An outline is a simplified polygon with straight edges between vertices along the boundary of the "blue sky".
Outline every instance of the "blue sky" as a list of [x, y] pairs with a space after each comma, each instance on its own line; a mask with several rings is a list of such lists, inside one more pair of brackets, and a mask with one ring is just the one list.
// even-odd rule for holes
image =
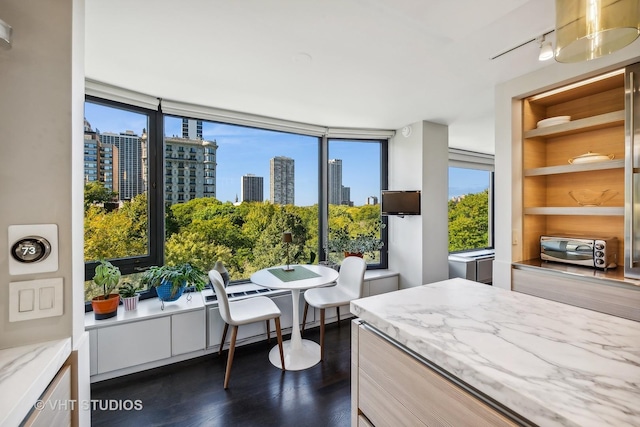
[[[295, 159], [295, 205], [306, 206], [317, 203], [318, 185], [318, 138], [209, 122], [203, 122], [203, 137], [207, 140], [214, 140], [218, 143], [217, 158], [217, 198], [222, 201], [235, 201], [236, 196], [240, 197], [241, 177], [246, 174], [252, 174], [264, 177], [264, 198], [269, 199], [270, 159], [276, 156], [285, 156]], [[378, 168], [371, 166], [379, 164], [380, 152], [378, 143], [332, 141], [329, 146], [329, 158], [343, 159], [343, 185], [351, 188], [351, 199], [356, 206], [365, 204], [367, 196], [380, 196], [380, 177]], [[120, 133], [129, 130], [141, 135], [143, 128], [148, 128], [146, 116], [90, 103], [85, 103], [85, 116], [95, 131]], [[458, 169], [450, 173], [449, 197], [484, 190], [488, 185], [487, 172]], [[165, 136], [182, 135], [182, 122], [180, 118], [166, 117], [165, 122]]]

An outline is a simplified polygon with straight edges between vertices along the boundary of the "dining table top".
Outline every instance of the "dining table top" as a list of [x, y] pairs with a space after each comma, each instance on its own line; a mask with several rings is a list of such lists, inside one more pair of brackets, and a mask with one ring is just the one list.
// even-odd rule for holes
[[[251, 282], [264, 287], [275, 289], [296, 289], [303, 290], [326, 285], [335, 282], [339, 275], [338, 271], [328, 266], [307, 264], [304, 265], [296, 264], [269, 267], [256, 272], [250, 277]], [[288, 266], [291, 270], [285, 271]]]

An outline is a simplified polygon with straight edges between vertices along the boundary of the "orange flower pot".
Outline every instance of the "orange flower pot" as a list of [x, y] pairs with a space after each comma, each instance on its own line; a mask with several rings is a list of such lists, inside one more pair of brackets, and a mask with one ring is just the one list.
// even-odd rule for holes
[[101, 320], [109, 318], [116, 316], [120, 298], [118, 294], [110, 294], [106, 300], [103, 296], [98, 296], [93, 298], [91, 302], [94, 313], [95, 320]]

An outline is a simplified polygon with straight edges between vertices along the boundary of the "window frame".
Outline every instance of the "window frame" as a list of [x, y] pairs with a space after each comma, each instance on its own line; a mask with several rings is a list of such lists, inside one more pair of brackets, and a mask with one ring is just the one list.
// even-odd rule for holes
[[[113, 264], [119, 267], [123, 275], [140, 273], [152, 266], [163, 265], [165, 253], [165, 214], [166, 208], [164, 175], [165, 171], [164, 116], [190, 118], [228, 125], [237, 125], [255, 129], [277, 131], [319, 138], [319, 154], [318, 225], [318, 261], [328, 260], [324, 243], [328, 235], [328, 204], [326, 189], [328, 184], [327, 161], [329, 139], [334, 140], [347, 140], [379, 143], [381, 148], [380, 171], [380, 189], [386, 188], [388, 181], [388, 150], [389, 138], [393, 135], [393, 131], [355, 130], [339, 128], [333, 129], [311, 125], [300, 124], [300, 127], [290, 127], [296, 123], [266, 118], [263, 126], [256, 124], [250, 116], [241, 113], [227, 112], [230, 116], [249, 117], [249, 124], [238, 119], [216, 120], [206, 116], [181, 114], [163, 111], [160, 102], [156, 110], [146, 107], [148, 103], [126, 103], [116, 99], [128, 100], [128, 98], [106, 98], [86, 93], [85, 102], [147, 115], [149, 127], [147, 131], [148, 185], [147, 191], [148, 203], [148, 254], [124, 258], [110, 259]], [[388, 218], [381, 215], [381, 219], [385, 226], [381, 231], [384, 246], [380, 254], [380, 264], [367, 264], [367, 269], [388, 269]], [[92, 280], [98, 261], [85, 262], [85, 281]], [[156, 296], [154, 289], [140, 292], [140, 298], [144, 299]], [[91, 311], [90, 301], [86, 301], [86, 310]], [[318, 132], [319, 128], [323, 130], [322, 136]]]
[[483, 248], [476, 248], [457, 251], [449, 251], [449, 255], [456, 254], [461, 254], [478, 251], [495, 249], [494, 233], [495, 227], [495, 179], [494, 156], [489, 154], [457, 149], [449, 149], [449, 157], [448, 168], [458, 168], [479, 170], [483, 170], [489, 172], [488, 203], [488, 246]]
[[[164, 204], [162, 198], [158, 197], [159, 192], [163, 192], [163, 185], [158, 185], [158, 171], [163, 169], [163, 157], [158, 155], [157, 146], [158, 135], [163, 135], [163, 123], [158, 120], [160, 109], [155, 110], [89, 95], [85, 95], [85, 102], [145, 115], [148, 117], [149, 130], [147, 128], [148, 184], [147, 192], [148, 204], [148, 254], [123, 258], [110, 259], [111, 263], [119, 268], [123, 275], [139, 273], [155, 265], [161, 265], [164, 258], [164, 244], [158, 244], [164, 241]], [[92, 280], [98, 261], [85, 262], [85, 281]]]

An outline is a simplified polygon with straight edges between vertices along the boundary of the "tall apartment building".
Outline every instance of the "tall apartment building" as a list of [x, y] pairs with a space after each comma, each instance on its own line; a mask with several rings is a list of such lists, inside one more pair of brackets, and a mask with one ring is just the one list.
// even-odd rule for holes
[[295, 170], [294, 159], [282, 156], [278, 156], [270, 159], [270, 199], [272, 203], [283, 205], [290, 204], [295, 205]]
[[377, 205], [379, 202], [379, 200], [377, 196], [368, 196], [367, 199], [366, 204], [369, 205]]
[[180, 203], [196, 198], [207, 197], [216, 197], [216, 152], [218, 147], [215, 140], [209, 141], [198, 139], [167, 137], [165, 141], [165, 201], [171, 204]]
[[351, 201], [350, 192], [350, 187], [342, 186], [341, 195], [341, 200], [340, 204], [350, 206], [354, 205]]
[[196, 139], [203, 140], [203, 121], [199, 120], [183, 118], [182, 121], [182, 138], [195, 140]]
[[141, 137], [132, 131], [128, 130], [119, 134], [113, 133], [99, 133], [97, 134], [101, 144], [108, 144], [117, 148], [118, 152], [118, 166], [117, 171], [114, 167], [114, 173], [117, 173], [118, 189], [118, 198], [121, 200], [129, 200], [138, 195], [146, 192], [146, 182], [144, 178], [144, 172], [145, 168], [144, 161], [146, 160], [143, 155], [143, 142]]
[[328, 159], [328, 203], [337, 205], [342, 204], [342, 159]]
[[84, 171], [85, 183], [98, 181], [103, 183], [108, 190], [119, 192], [118, 169], [118, 148], [110, 144], [106, 144], [101, 141], [98, 134], [92, 129], [90, 124], [85, 118], [84, 125]]
[[263, 177], [260, 177], [253, 174], [247, 174], [241, 177], [241, 195], [240, 199], [242, 202], [249, 201], [258, 201], [262, 202], [264, 200], [263, 195]]

